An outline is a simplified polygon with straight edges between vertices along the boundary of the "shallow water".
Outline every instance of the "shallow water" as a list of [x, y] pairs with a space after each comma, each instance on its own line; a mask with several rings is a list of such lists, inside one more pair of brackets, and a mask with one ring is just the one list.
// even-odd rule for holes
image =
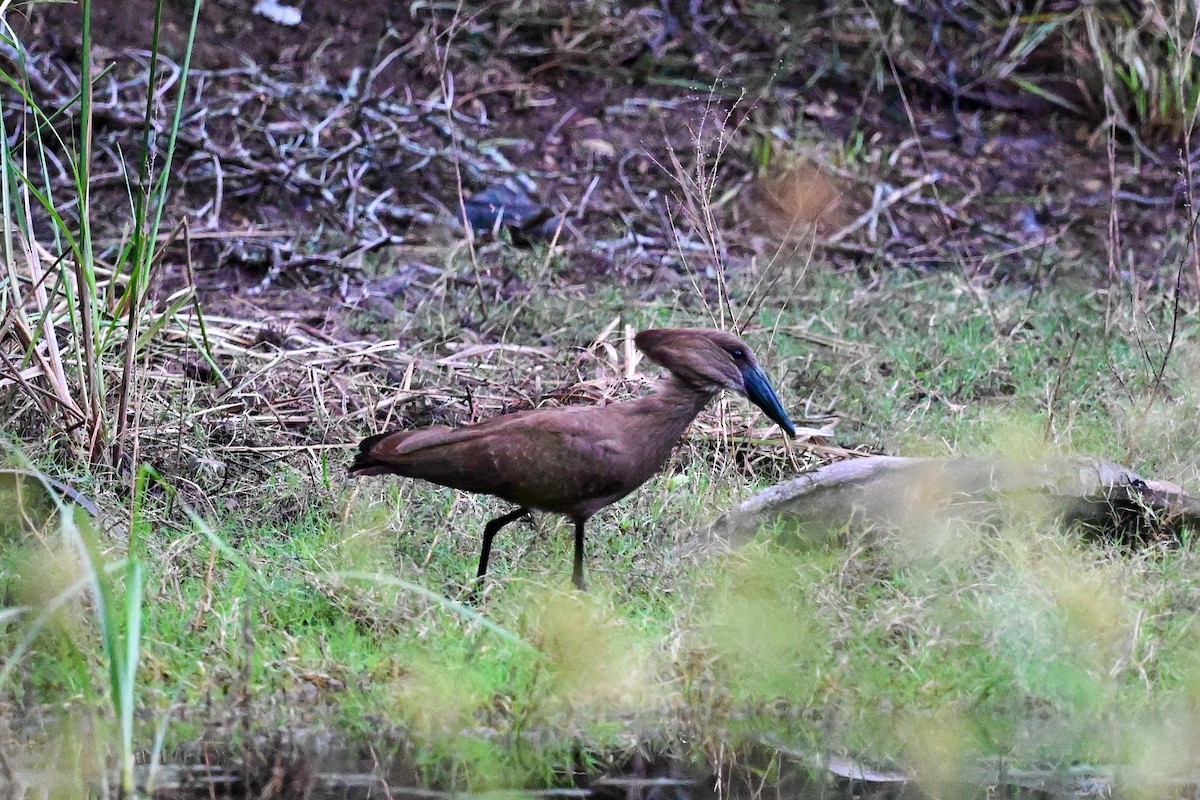
[[[926, 798], [1044, 800], [1087, 797], [1200, 797], [1200, 777], [1183, 775], [1148, 780], [1143, 772], [1136, 783], [1121, 778], [1133, 774], [1113, 768], [1079, 767], [1066, 770], [1018, 770], [997, 760], [971, 762], [942, 775], [942, 782], [924, 784], [905, 769], [861, 763], [844, 757], [797, 751], [779, 742], [741, 749], [734, 760], [722, 765], [718, 775], [699, 765], [704, 759], [634, 755], [599, 777], [578, 770], [573, 785], [569, 766], [563, 773], [562, 787], [541, 790], [512, 789], [473, 794], [430, 788], [411, 764], [411, 743], [390, 739], [371, 746], [341, 742], [327, 731], [302, 729], [253, 738], [246, 749], [197, 742], [177, 749], [174, 763], [137, 767], [136, 780], [142, 795], [179, 800], [222, 797], [327, 800], [479, 798], [594, 798], [598, 800], [765, 800], [769, 798], [802, 800]], [[118, 792], [104, 790], [105, 775], [97, 769], [56, 770], [30, 767], [0, 752], [0, 797], [116, 797]], [[115, 785], [115, 774], [108, 774], [109, 785]]]
[[[1007, 770], [997, 763], [976, 766], [966, 771], [973, 780], [939, 785], [936, 792], [926, 792], [918, 782], [897, 770], [871, 769], [845, 759], [831, 758], [823, 771], [794, 758], [768, 752], [762, 764], [742, 763], [722, 777], [668, 758], [634, 765], [627, 774], [606, 775], [578, 785], [541, 790], [502, 790], [479, 793], [444, 791], [421, 786], [414, 775], [398, 769], [381, 770], [360, 759], [338, 765], [327, 756], [296, 754], [286, 759], [264, 760], [247, 770], [216, 765], [168, 765], [157, 767], [154, 796], [167, 798], [234, 797], [308, 798], [312, 800], [375, 800], [382, 797], [400, 800], [439, 800], [443, 798], [595, 798], [599, 800], [761, 800], [769, 797], [808, 800], [867, 798], [874, 800], [907, 800], [934, 796], [970, 799], [1056, 800], [1065, 798], [1125, 796], [1101, 769], [1070, 772]], [[1151, 796], [1195, 797], [1196, 783], [1166, 780]], [[772, 761], [777, 768], [771, 780], [759, 779]], [[1134, 796], [1145, 797], [1146, 791], [1136, 791]], [[142, 781], [150, 775], [143, 769]]]

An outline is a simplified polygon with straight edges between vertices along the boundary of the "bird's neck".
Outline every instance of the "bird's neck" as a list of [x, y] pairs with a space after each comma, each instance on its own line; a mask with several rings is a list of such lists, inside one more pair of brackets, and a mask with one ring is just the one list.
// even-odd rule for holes
[[713, 390], [697, 388], [688, 384], [673, 374], [668, 374], [658, 385], [654, 393], [636, 402], [642, 406], [641, 410], [653, 419], [653, 424], [649, 429], [655, 438], [660, 438], [668, 453], [679, 440], [692, 421], [718, 392]]

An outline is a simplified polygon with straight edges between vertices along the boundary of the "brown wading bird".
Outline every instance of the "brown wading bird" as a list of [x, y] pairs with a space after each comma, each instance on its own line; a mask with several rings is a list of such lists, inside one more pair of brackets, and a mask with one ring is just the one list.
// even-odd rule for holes
[[440, 425], [364, 438], [350, 470], [352, 475], [398, 474], [469, 492], [493, 495], [517, 505], [517, 509], [486, 523], [476, 579], [485, 576], [493, 538], [500, 529], [534, 510], [568, 515], [575, 523], [573, 583], [583, 590], [584, 524], [598, 510], [622, 498], [653, 476], [663, 466], [694, 417], [724, 388], [743, 393], [791, 437], [795, 429], [750, 348], [735, 335], [714, 329], [658, 329], [639, 332], [634, 341], [640, 350], [669, 373], [652, 395], [635, 400], [590, 407], [573, 406], [526, 410], [456, 429]]

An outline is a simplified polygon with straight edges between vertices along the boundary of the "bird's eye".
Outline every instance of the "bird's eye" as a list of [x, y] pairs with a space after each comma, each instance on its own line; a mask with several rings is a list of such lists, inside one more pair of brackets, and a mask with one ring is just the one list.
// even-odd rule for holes
[[744, 359], [746, 356], [746, 352], [743, 348], [739, 347], [734, 347], [730, 352], [731, 356], [736, 359]]

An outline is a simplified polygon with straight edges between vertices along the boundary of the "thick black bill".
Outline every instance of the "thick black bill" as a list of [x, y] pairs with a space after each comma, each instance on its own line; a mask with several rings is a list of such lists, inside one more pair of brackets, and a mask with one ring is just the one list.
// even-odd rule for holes
[[743, 380], [747, 397], [765, 413], [769, 418], [780, 426], [788, 436], [795, 438], [795, 429], [766, 375], [760, 368], [755, 366], [746, 368], [743, 372]]

